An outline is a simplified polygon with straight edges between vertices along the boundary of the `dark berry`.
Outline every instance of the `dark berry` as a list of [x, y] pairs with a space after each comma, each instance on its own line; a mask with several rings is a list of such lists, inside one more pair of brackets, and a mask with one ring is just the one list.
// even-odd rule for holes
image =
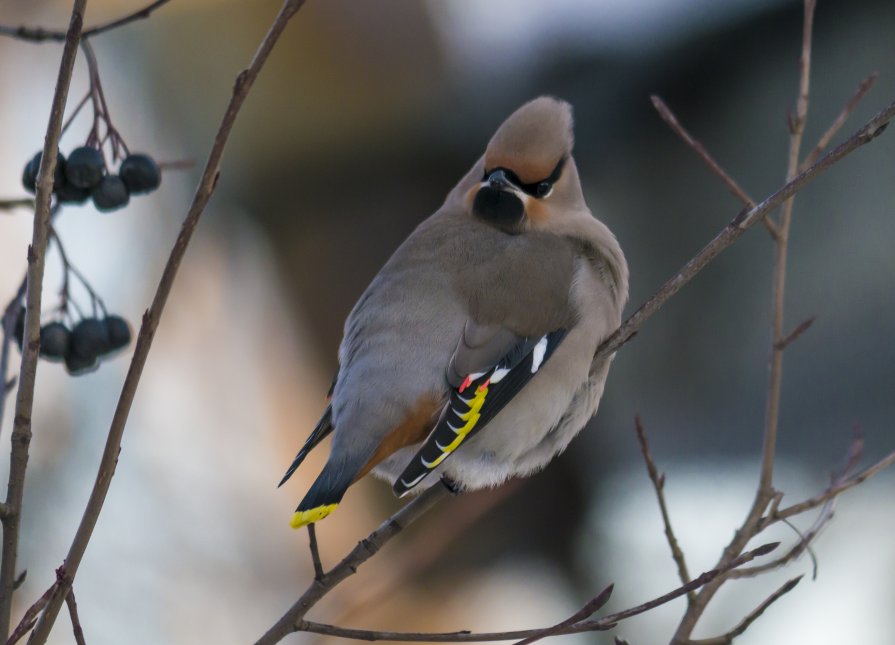
[[119, 169], [119, 174], [132, 194], [148, 193], [159, 187], [161, 179], [161, 172], [157, 163], [149, 156], [145, 154], [130, 154], [122, 163]]
[[105, 318], [104, 322], [109, 340], [110, 350], [113, 351], [126, 347], [131, 341], [131, 332], [130, 327], [126, 320], [116, 315], [111, 315]]
[[79, 188], [66, 181], [60, 186], [56, 187], [55, 192], [60, 203], [83, 204], [91, 194], [89, 189]]
[[82, 189], [91, 189], [99, 184], [105, 173], [105, 164], [102, 154], [98, 149], [87, 146], [77, 148], [69, 154], [65, 167], [65, 175], [69, 184]]
[[70, 351], [65, 357], [65, 365], [68, 372], [74, 376], [85, 374], [94, 371], [98, 366], [98, 361], [96, 357], [82, 357]]
[[71, 332], [65, 325], [59, 322], [52, 322], [42, 327], [40, 331], [40, 355], [50, 360], [62, 360], [67, 356], [69, 352]]
[[91, 194], [95, 205], [98, 210], [105, 212], [111, 211], [126, 206], [129, 201], [129, 193], [125, 184], [119, 176], [115, 175], [106, 175], [98, 185], [92, 189]]
[[110, 342], [106, 327], [101, 320], [93, 318], [85, 318], [78, 323], [71, 332], [69, 354], [81, 358], [94, 360], [98, 357], [108, 352], [110, 348]]
[[[22, 182], [25, 189], [29, 192], [34, 193], [36, 189], [36, 182], [42, 156], [42, 151], [39, 152], [27, 163], [23, 172]], [[66, 161], [64, 156], [60, 152], [57, 155], [57, 163], [54, 174], [54, 190], [65, 184], [65, 167]]]

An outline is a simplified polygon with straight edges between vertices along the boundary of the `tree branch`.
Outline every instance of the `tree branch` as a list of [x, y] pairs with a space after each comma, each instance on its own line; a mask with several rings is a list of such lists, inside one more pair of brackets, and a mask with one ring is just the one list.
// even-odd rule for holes
[[299, 629], [299, 625], [306, 614], [316, 603], [340, 583], [355, 573], [358, 567], [374, 555], [389, 541], [443, 498], [449, 495], [449, 489], [440, 483], [431, 486], [385, 521], [365, 539], [361, 540], [347, 556], [320, 579], [315, 580], [277, 622], [257, 641], [255, 645], [270, 645], [278, 642], [286, 635]]
[[812, 498], [777, 511], [773, 516], [768, 516], [762, 523], [763, 528], [771, 523], [797, 515], [822, 505], [846, 491], [860, 484], [895, 463], [895, 451], [866, 469], [838, 483], [833, 484], [823, 492]]
[[[665, 535], [678, 571], [679, 578], [684, 585], [688, 584], [691, 579], [686, 563], [685, 557], [673, 531], [664, 495], [665, 474], [659, 472], [652, 457], [642, 424], [639, 415], [635, 419], [635, 428], [642, 455], [646, 464], [648, 474], [655, 490], [664, 527]], [[695, 601], [695, 591], [687, 594], [688, 604]]]
[[[27, 256], [27, 278], [24, 341], [21, 360], [11, 441], [12, 445], [6, 499], [7, 513], [2, 519], [3, 532], [2, 553], [0, 560], [0, 638], [5, 639], [9, 633], [25, 479], [31, 436], [31, 422], [40, 338], [41, 295], [51, 216], [50, 204], [65, 106], [82, 29], [86, 0], [74, 0], [69, 26], [66, 35], [42, 153], [42, 158], [36, 182], [35, 210], [32, 237]], [[3, 345], [8, 352], [8, 335]], [[5, 382], [5, 372], [0, 379]]]
[[[781, 393], [783, 348], [780, 344], [783, 339], [785, 286], [789, 232], [794, 201], [792, 192], [782, 200], [783, 209], [777, 225], [773, 284], [772, 337], [765, 430], [764, 429], [760, 475], [755, 498], [743, 522], [731, 541], [723, 551], [719, 565], [736, 556], [757, 533], [762, 515], [776, 494], [772, 486]], [[798, 174], [801, 143], [807, 116], [810, 85], [811, 46], [816, 0], [804, 0], [802, 43], [798, 94], [795, 114], [790, 120], [790, 143], [786, 177], [788, 185], [806, 173]], [[716, 580], [701, 589], [695, 601], [687, 609], [672, 639], [674, 645], [686, 643], [709, 602], [720, 587], [722, 581]]]
[[[582, 620], [572, 623], [563, 620], [562, 628], [555, 627], [512, 631], [476, 633], [465, 631], [435, 633], [415, 632], [394, 632], [354, 629], [302, 620], [290, 630], [336, 636], [355, 640], [409, 642], [481, 642], [541, 638], [545, 636], [609, 630], [622, 621], [649, 611], [684, 595], [754, 559], [772, 552], [780, 543], [770, 543], [743, 554], [723, 567], [703, 573], [692, 581], [668, 593], [631, 608], [591, 620]], [[592, 605], [602, 601], [612, 591], [610, 585], [572, 617], [580, 615]], [[287, 634], [282, 634], [276, 640], [262, 641], [266, 643], [275, 643]]]
[[[46, 29], [39, 27], [28, 27], [23, 25], [17, 27], [0, 25], [0, 36], [7, 36], [28, 42], [41, 43], [49, 41], [56, 42], [63, 42], [66, 38], [66, 32]], [[157, 0], [139, 10], [104, 24], [95, 26], [83, 31], [82, 38], [88, 38], [126, 25], [137, 20], [149, 17], [152, 12], [171, 1], [169, 0]]]
[[8, 211], [20, 208], [25, 208], [33, 211], [35, 206], [35, 200], [31, 198], [13, 198], [11, 199], [6, 199], [0, 200], [0, 211]]
[[832, 139], [844, 125], [853, 111], [862, 99], [875, 83], [879, 76], [879, 72], [874, 72], [861, 81], [855, 93], [843, 108], [837, 117], [828, 129], [821, 137], [816, 145], [806, 157], [800, 168], [803, 170], [815, 162], [826, 148]]
[[312, 562], [315, 573], [315, 580], [320, 580], [324, 575], [324, 571], [321, 560], [319, 550], [316, 534], [316, 527], [314, 523], [307, 524], [307, 531], [309, 538], [309, 548], [311, 555]]
[[304, 0], [285, 0], [279, 12], [247, 68], [240, 72], [235, 81], [232, 96], [224, 114], [190, 207], [167, 261], [151, 306], [144, 315], [131, 362], [112, 421], [94, 485], [83, 516], [65, 560], [67, 575], [55, 592], [39, 620], [29, 641], [29, 645], [42, 645], [46, 640], [61, 606], [62, 601], [70, 588], [95, 527], [113, 477], [127, 420], [157, 327], [181, 263], [199, 220], [215, 189], [224, 150], [235, 121], [248, 94], [270, 54], [290, 20], [304, 3]]
[[849, 138], [811, 166], [754, 207], [741, 210], [728, 225], [659, 289], [652, 297], [643, 304], [608, 338], [599, 347], [595, 355], [595, 360], [603, 359], [614, 353], [637, 333], [646, 321], [653, 315], [674, 295], [718, 255], [727, 248], [763, 217], [777, 208], [785, 201], [842, 159], [880, 135], [895, 116], [895, 102], [892, 102], [867, 122]]
[[717, 637], [690, 641], [690, 645], [731, 645], [735, 638], [743, 634], [753, 622], [763, 614], [773, 603], [796, 587], [802, 579], [802, 575], [788, 581], [767, 598], [755, 609], [746, 616], [735, 628], [723, 635]]

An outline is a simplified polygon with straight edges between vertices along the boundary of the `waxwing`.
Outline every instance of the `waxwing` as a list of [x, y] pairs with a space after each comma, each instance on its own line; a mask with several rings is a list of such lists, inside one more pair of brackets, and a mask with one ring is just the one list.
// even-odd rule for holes
[[596, 349], [619, 325], [628, 294], [628, 266], [614, 235], [586, 207], [573, 153], [572, 110], [567, 102], [543, 96], [520, 107], [498, 128], [482, 156], [448, 196], [443, 206], [418, 226], [374, 278], [347, 318], [329, 405], [280, 483], [286, 482], [308, 453], [327, 435], [332, 434], [331, 452], [324, 468], [298, 506], [290, 524], [297, 528], [322, 519], [334, 510], [349, 487], [370, 471], [391, 483], [399, 497], [444, 479], [457, 491], [496, 486], [512, 476], [526, 476], [541, 469], [564, 448], [596, 412], [611, 360], [593, 361]]

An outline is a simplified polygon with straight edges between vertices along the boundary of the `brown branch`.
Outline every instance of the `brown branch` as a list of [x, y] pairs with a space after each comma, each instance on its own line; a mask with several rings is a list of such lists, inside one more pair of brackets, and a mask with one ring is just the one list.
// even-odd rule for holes
[[315, 580], [319, 580], [323, 578], [324, 572], [320, 556], [316, 533], [316, 528], [314, 523], [307, 524], [307, 530], [309, 538], [309, 548], [315, 573]]
[[0, 200], [0, 211], [10, 211], [19, 208], [25, 208], [33, 210], [35, 206], [35, 200], [31, 198], [14, 198], [12, 199], [6, 199]]
[[9, 638], [5, 640], [5, 645], [13, 645], [32, 629], [37, 620], [39, 612], [45, 607], [58, 584], [58, 578], [44, 593], [41, 597], [36, 600], [26, 611], [19, 623], [13, 631]]
[[71, 588], [66, 596], [65, 600], [68, 607], [73, 630], [73, 634], [77, 645], [86, 645], [82, 627], [80, 621], [77, 609], [77, 605], [73, 588]]
[[806, 168], [815, 162], [819, 157], [835, 135], [844, 125], [855, 108], [877, 80], [879, 76], [879, 72], [874, 72], [861, 81], [855, 93], [843, 108], [837, 117], [828, 129], [821, 137], [816, 145], [806, 157], [801, 166], [800, 169]]
[[232, 96], [224, 114], [190, 207], [166, 264], [151, 306], [144, 315], [131, 362], [111, 424], [95, 482], [82, 518], [65, 560], [67, 575], [54, 594], [40, 618], [29, 642], [30, 645], [42, 645], [46, 640], [83, 557], [101, 511], [114, 474], [125, 426], [159, 322], [179, 268], [199, 220], [215, 189], [222, 157], [231, 131], [242, 106], [259, 73], [290, 20], [303, 4], [305, 0], [285, 0], [248, 67], [239, 73], [234, 84]]
[[[300, 631], [341, 637], [355, 640], [409, 642], [477, 642], [515, 640], [541, 636], [545, 632], [544, 628], [511, 631], [474, 633], [466, 630], [460, 631], [436, 633], [416, 632], [395, 632], [355, 629], [301, 620], [291, 631]], [[584, 620], [567, 625], [551, 634], [555, 635], [610, 630], [622, 621], [649, 611], [684, 595], [719, 577], [723, 577], [732, 570], [757, 558], [773, 551], [780, 543], [770, 543], [743, 554], [721, 568], [705, 572], [689, 583], [661, 596], [631, 608], [596, 619]], [[603, 591], [593, 602], [605, 594], [611, 587]], [[284, 634], [276, 640], [264, 641], [266, 643], [276, 643]]]
[[[781, 392], [783, 348], [778, 347], [783, 338], [785, 287], [789, 233], [794, 201], [794, 192], [781, 199], [783, 208], [777, 226], [773, 282], [772, 339], [765, 426], [763, 440], [760, 475], [755, 498], [743, 522], [723, 551], [719, 561], [720, 565], [736, 556], [757, 533], [763, 513], [776, 494], [773, 488], [773, 472], [776, 450]], [[800, 148], [807, 115], [810, 85], [811, 47], [816, 0], [804, 0], [803, 24], [798, 96], [795, 113], [790, 120], [790, 140], [786, 179], [789, 185], [806, 173], [799, 173]], [[695, 601], [689, 605], [672, 638], [672, 643], [678, 645], [687, 642], [697, 622], [723, 581], [715, 580], [700, 590]]]
[[817, 317], [812, 316], [797, 325], [789, 334], [774, 344], [774, 349], [781, 351], [783, 350], [797, 339], [811, 327]]
[[771, 605], [797, 586], [803, 577], [799, 576], [788, 581], [767, 598], [755, 609], [746, 616], [737, 626], [727, 633], [720, 636], [707, 639], [702, 639], [690, 641], [690, 645], [731, 645], [735, 638], [743, 634], [755, 620], [761, 616]]
[[[688, 584], [691, 579], [686, 563], [685, 557], [680, 547], [672, 528], [664, 494], [665, 473], [659, 473], [651, 454], [646, 436], [639, 416], [635, 416], [635, 428], [642, 455], [646, 464], [649, 477], [653, 485], [657, 498], [664, 527], [665, 535], [678, 571], [678, 574], [682, 584]], [[688, 604], [695, 600], [695, 591], [687, 594]]]
[[881, 460], [857, 474], [831, 486], [823, 492], [812, 498], [777, 511], [773, 517], [766, 518], [762, 523], [763, 527], [776, 521], [784, 519], [800, 514], [824, 504], [829, 500], [858, 485], [887, 468], [895, 464], [895, 453], [894, 451]]
[[842, 159], [880, 135], [895, 116], [895, 101], [885, 107], [845, 141], [753, 208], [744, 209], [701, 250], [673, 276], [649, 299], [643, 304], [608, 338], [599, 347], [595, 355], [595, 360], [604, 359], [616, 351], [636, 334], [647, 320], [653, 315], [674, 295], [723, 251], [763, 217], [777, 208], [785, 201]]
[[702, 144], [697, 140], [683, 127], [667, 105], [658, 95], [651, 95], [652, 104], [662, 118], [677, 135], [698, 155], [714, 174], [721, 178], [731, 193], [746, 206], [754, 207], [754, 202], [738, 184], [714, 159]]
[[308, 611], [322, 598], [345, 579], [356, 573], [358, 567], [374, 555], [389, 541], [443, 498], [450, 493], [448, 487], [439, 483], [428, 488], [384, 522], [366, 538], [360, 541], [347, 556], [320, 579], [314, 581], [301, 596], [271, 628], [257, 641], [255, 645], [269, 645], [276, 643], [288, 634], [298, 630], [298, 626]]
[[[664, 101], [658, 95], [651, 95], [652, 104], [661, 117], [678, 136], [697, 154], [713, 173], [717, 175], [725, 184], [730, 192], [747, 207], [751, 208], [755, 206], [754, 201], [724, 169], [717, 162], [710, 154], [704, 146], [685, 129]], [[777, 234], [776, 226], [769, 216], [762, 217], [762, 222], [772, 237], [776, 238]]]
[[39, 346], [41, 296], [51, 216], [50, 204], [64, 112], [82, 28], [86, 0], [74, 0], [69, 26], [67, 31], [47, 127], [40, 166], [36, 182], [35, 209], [32, 238], [27, 255], [27, 277], [25, 327], [11, 443], [11, 452], [6, 501], [7, 513], [2, 519], [3, 530], [2, 557], [0, 561], [0, 638], [5, 638], [9, 633], [13, 590], [15, 578], [24, 486], [31, 436], [31, 422]]
[[574, 625], [588, 618], [604, 606], [609, 600], [613, 591], [614, 585], [610, 584], [588, 602], [578, 611], [565, 620], [519, 641], [516, 645], [529, 645], [544, 638], [562, 633], [564, 629]]
[[[46, 29], [38, 27], [17, 26], [19, 27], [0, 25], [0, 36], [8, 36], [25, 41], [39, 43], [50, 41], [63, 42], [66, 36], [66, 32]], [[168, 3], [171, 0], [157, 0], [139, 10], [104, 24], [95, 26], [83, 31], [82, 38], [88, 38], [124, 26], [132, 22], [149, 17], [150, 14], [158, 8]]]

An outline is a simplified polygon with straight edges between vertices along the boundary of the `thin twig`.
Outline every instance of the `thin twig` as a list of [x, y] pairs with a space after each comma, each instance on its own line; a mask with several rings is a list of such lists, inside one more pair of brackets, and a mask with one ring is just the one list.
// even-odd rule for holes
[[[437, 633], [415, 632], [395, 632], [355, 629], [308, 621], [301, 620], [289, 631], [298, 631], [329, 635], [356, 640], [375, 641], [417, 642], [476, 642], [516, 640], [539, 636], [545, 633], [544, 628], [498, 632], [473, 633], [467, 630]], [[721, 568], [705, 572], [686, 585], [677, 588], [670, 592], [634, 607], [595, 619], [583, 620], [568, 625], [550, 634], [555, 635], [610, 630], [623, 620], [639, 615], [687, 594], [691, 590], [696, 589], [719, 577], [723, 577], [735, 568], [771, 552], [778, 547], [780, 543], [770, 543], [743, 554]], [[282, 634], [275, 640], [264, 640], [257, 643], [275, 643], [286, 634]], [[608, 592], [604, 590], [597, 598]]]
[[[725, 184], [730, 192], [747, 207], [751, 208], [755, 206], [754, 201], [724, 169], [717, 162], [703, 145], [687, 130], [683, 126], [664, 101], [657, 95], [651, 95], [652, 104], [661, 117], [669, 126]], [[776, 224], [767, 216], [762, 218], [762, 222], [772, 237], [776, 238], [777, 232]]]
[[12, 199], [6, 199], [0, 200], [0, 211], [8, 211], [20, 208], [23, 208], [33, 210], [35, 206], [35, 201], [31, 198], [14, 198]]
[[157, 327], [181, 263], [200, 218], [214, 191], [225, 147], [239, 112], [258, 75], [290, 20], [303, 4], [305, 0], [286, 0], [247, 68], [240, 72], [235, 81], [232, 96], [224, 114], [190, 207], [168, 259], [151, 306], [144, 315], [129, 368], [109, 431], [95, 482], [82, 518], [65, 560], [68, 576], [53, 596], [39, 620], [29, 641], [29, 645], [41, 645], [45, 642], [83, 557], [101, 511], [114, 474], [127, 420]]
[[[782, 567], [798, 558], [801, 554], [810, 549], [812, 543], [833, 518], [835, 505], [835, 498], [831, 498], [824, 505], [810, 529], [803, 533], [792, 527], [799, 535], [800, 539], [792, 548], [783, 555], [767, 563], [750, 567], [744, 567], [730, 573], [730, 578], [744, 578], [753, 577]], [[812, 577], [816, 579], [817, 571], [817, 562], [813, 559]], [[792, 526], [785, 518], [782, 521]]]
[[756, 224], [763, 217], [777, 208], [785, 201], [842, 159], [880, 135], [895, 116], [895, 102], [892, 102], [867, 122], [849, 138], [781, 188], [751, 209], [744, 209], [701, 250], [674, 275], [649, 299], [643, 304], [608, 338], [597, 349], [594, 360], [602, 360], [615, 352], [638, 332], [645, 322], [653, 315], [674, 295], [718, 255], [732, 244], [747, 230]]
[[798, 585], [803, 576], [799, 576], [786, 582], [766, 599], [743, 619], [738, 625], [729, 632], [720, 636], [712, 638], [690, 641], [690, 645], [729, 645], [733, 643], [735, 638], [743, 634], [755, 620], [761, 616], [771, 605]]
[[74, 0], [69, 26], [66, 36], [47, 127], [39, 172], [36, 181], [35, 209], [32, 239], [27, 256], [28, 263], [24, 338], [11, 443], [11, 452], [6, 501], [8, 511], [3, 520], [2, 560], [0, 564], [0, 638], [5, 638], [9, 633], [13, 588], [15, 579], [24, 486], [31, 436], [31, 422], [39, 346], [41, 295], [51, 217], [51, 198], [63, 117], [82, 28], [86, 0]]
[[817, 316], [811, 316], [795, 327], [792, 331], [779, 341], [775, 343], [774, 348], [779, 351], [783, 350], [796, 340], [811, 327]]
[[[775, 459], [781, 394], [783, 349], [777, 346], [783, 339], [785, 287], [789, 233], [795, 194], [789, 194], [782, 201], [782, 211], [777, 226], [773, 282], [772, 337], [766, 415], [759, 480], [754, 500], [743, 522], [721, 554], [720, 565], [737, 555], [756, 534], [763, 514], [776, 494], [773, 485], [773, 472]], [[799, 174], [800, 149], [807, 115], [810, 85], [811, 49], [816, 0], [804, 0], [802, 44], [799, 66], [799, 82], [795, 113], [790, 120], [790, 140], [786, 179], [789, 184], [805, 174]], [[715, 580], [700, 590], [695, 601], [688, 606], [672, 638], [673, 645], [686, 643], [706, 607], [722, 584], [723, 580]]]
[[520, 640], [516, 645], [530, 645], [535, 642], [553, 635], [560, 634], [566, 628], [576, 624], [590, 617], [607, 603], [611, 596], [614, 586], [610, 584], [588, 602], [578, 611], [565, 620], [524, 639]]
[[315, 581], [270, 629], [257, 641], [255, 645], [269, 645], [276, 643], [288, 634], [298, 629], [298, 625], [310, 609], [322, 598], [345, 579], [356, 573], [358, 567], [374, 555], [389, 541], [443, 498], [449, 495], [448, 487], [438, 483], [427, 489], [384, 522], [366, 538], [360, 541], [347, 556], [320, 579]]
[[13, 645], [32, 629], [37, 619], [39, 612], [45, 607], [59, 582], [54, 582], [44, 593], [41, 597], [36, 600], [26, 611], [19, 623], [5, 642], [5, 645]]
[[320, 556], [316, 533], [315, 523], [311, 523], [307, 525], [307, 530], [309, 538], [309, 548], [315, 573], [315, 580], [319, 580], [323, 578], [324, 572]]
[[875, 83], [879, 76], [879, 72], [874, 72], [861, 81], [855, 93], [843, 108], [837, 117], [828, 129], [821, 137], [816, 145], [806, 157], [802, 163], [800, 170], [803, 170], [815, 162], [819, 157], [835, 135], [842, 128], [853, 111], [862, 99]]
[[[20, 26], [16, 27], [0, 25], [0, 36], [9, 36], [21, 40], [38, 43], [50, 41], [61, 42], [65, 40], [66, 32], [35, 27]], [[137, 20], [147, 18], [153, 11], [169, 2], [171, 0], [157, 0], [139, 10], [107, 23], [95, 26], [83, 31], [83, 38], [91, 37], [126, 25]]]
[[72, 623], [73, 633], [77, 645], [86, 645], [82, 627], [80, 621], [77, 609], [77, 605], [73, 588], [70, 588], [66, 597], [66, 602]]
[[[665, 535], [673, 557], [682, 584], [688, 584], [691, 579], [686, 563], [685, 557], [680, 547], [672, 528], [664, 494], [665, 474], [659, 472], [652, 457], [644, 430], [639, 415], [635, 419], [635, 428], [642, 455], [646, 464], [649, 477], [653, 485], [657, 498], [664, 527]], [[692, 603], [695, 599], [695, 591], [687, 594], [688, 603]]]
[[823, 492], [809, 499], [777, 511], [773, 518], [767, 518], [767, 523], [791, 517], [825, 504], [829, 500], [862, 483], [895, 463], [895, 451], [873, 465], [842, 482], [830, 487]]

